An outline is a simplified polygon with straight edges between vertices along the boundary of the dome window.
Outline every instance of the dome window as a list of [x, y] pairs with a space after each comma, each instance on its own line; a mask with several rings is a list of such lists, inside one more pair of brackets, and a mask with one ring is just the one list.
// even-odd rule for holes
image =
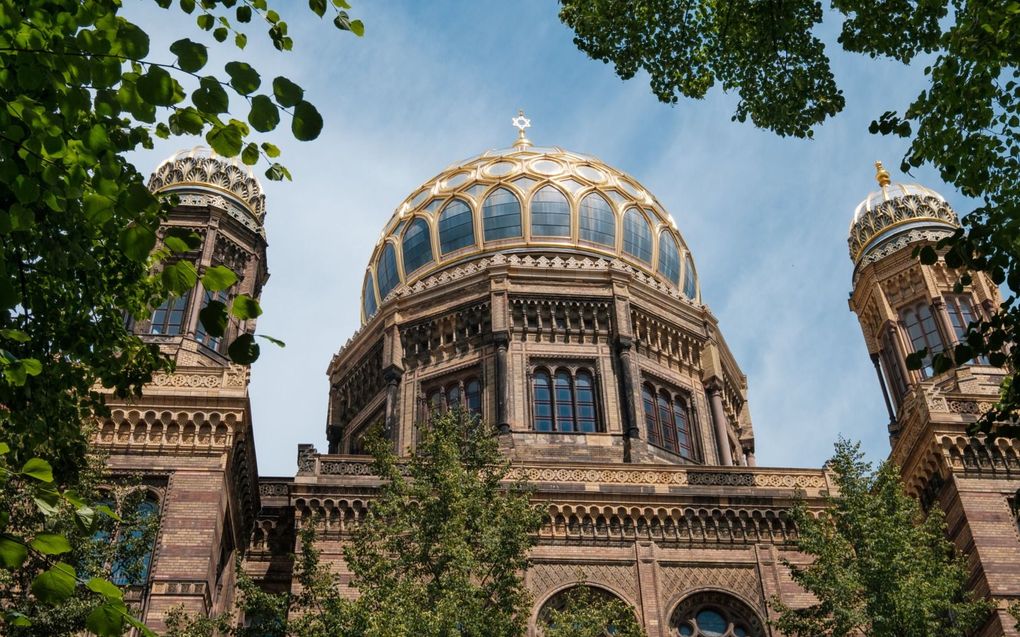
[[366, 274], [363, 287], [363, 308], [366, 321], [376, 314], [377, 306], [377, 302], [375, 296], [374, 286], [370, 272]]
[[616, 217], [609, 203], [600, 194], [592, 193], [582, 199], [579, 207], [580, 215], [580, 239], [611, 247], [615, 247], [615, 233]]
[[484, 202], [482, 212], [485, 241], [490, 241], [518, 237], [522, 235], [520, 202], [514, 194], [504, 188], [500, 188], [492, 192]]
[[418, 218], [411, 223], [404, 235], [402, 245], [405, 277], [433, 260], [430, 232], [426, 220]]
[[399, 283], [399, 277], [394, 246], [392, 243], [386, 243], [377, 265], [377, 272], [379, 292], [379, 297], [382, 301]]
[[690, 299], [695, 299], [696, 295], [696, 281], [693, 261], [689, 254], [688, 254], [685, 260], [683, 294]]
[[458, 199], [453, 199], [445, 208], [439, 217], [438, 223], [441, 253], [444, 255], [475, 243], [472, 211], [469, 205]]
[[570, 207], [564, 194], [552, 186], [544, 186], [533, 196], [531, 203], [531, 236], [560, 237], [570, 237]]
[[675, 285], [679, 285], [680, 265], [680, 256], [676, 241], [670, 233], [664, 230], [660, 235], [659, 242], [658, 272]]
[[652, 256], [652, 237], [648, 222], [642, 213], [636, 209], [632, 208], [626, 212], [624, 219], [624, 227], [623, 248], [624, 252], [650, 264]]

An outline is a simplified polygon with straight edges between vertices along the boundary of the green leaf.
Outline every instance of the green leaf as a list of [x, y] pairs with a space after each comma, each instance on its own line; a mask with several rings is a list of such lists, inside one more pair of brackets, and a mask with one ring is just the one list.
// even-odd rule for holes
[[268, 179], [275, 181], [280, 181], [284, 179], [292, 180], [291, 174], [287, 168], [281, 164], [277, 163], [274, 163], [264, 172]]
[[33, 549], [45, 555], [59, 555], [71, 551], [71, 546], [67, 539], [63, 535], [48, 533], [40, 533], [35, 536], [30, 544]]
[[245, 294], [241, 294], [233, 299], [231, 306], [231, 315], [241, 320], [254, 319], [263, 313], [258, 302]]
[[123, 591], [118, 587], [106, 579], [98, 578], [93, 578], [88, 581], [86, 585], [89, 590], [100, 594], [107, 598], [114, 599], [123, 599]]
[[76, 581], [76, 575], [74, 569], [69, 565], [63, 562], [59, 562], [53, 567], [37, 576], [31, 584], [31, 591], [39, 601], [45, 604], [54, 605], [66, 600], [73, 594]]
[[365, 32], [365, 28], [363, 23], [361, 20], [355, 19], [350, 22], [350, 31], [359, 37], [363, 37]]
[[261, 334], [256, 334], [257, 338], [262, 338], [281, 348], [286, 348], [286, 343], [281, 340], [267, 335]]
[[243, 365], [249, 365], [253, 363], [258, 359], [260, 352], [260, 348], [251, 334], [241, 334], [232, 342], [228, 348], [228, 354], [232, 362]]
[[180, 86], [164, 68], [152, 65], [147, 72], [139, 78], [136, 84], [139, 96], [148, 103], [158, 106], [170, 106], [179, 102], [183, 99], [183, 91]]
[[261, 81], [260, 77], [256, 70], [247, 63], [235, 61], [231, 61], [225, 65], [225, 69], [230, 78], [230, 85], [241, 94], [246, 95], [250, 94], [259, 88]]
[[228, 322], [228, 318], [226, 305], [222, 302], [218, 301], [210, 301], [199, 313], [199, 319], [203, 327], [208, 334], [213, 337], [222, 337], [225, 333]]
[[309, 7], [315, 14], [321, 18], [324, 14], [327, 7], [326, 0], [308, 0]]
[[241, 4], [236, 10], [236, 20], [240, 23], [246, 23], [250, 22], [252, 15], [252, 10], [250, 6], [245, 4]]
[[24, 544], [12, 536], [5, 534], [0, 536], [0, 562], [6, 569], [15, 569], [21, 567], [27, 558], [28, 554], [28, 549]]
[[279, 112], [276, 106], [268, 96], [262, 95], [257, 95], [252, 98], [251, 105], [251, 109], [248, 116], [248, 120], [254, 129], [260, 132], [268, 132], [276, 128], [280, 120]]
[[254, 165], [258, 162], [260, 155], [258, 145], [254, 143], [248, 143], [244, 148], [241, 154], [242, 161], [245, 165], [250, 166]]
[[7, 340], [23, 343], [30, 341], [30, 336], [22, 330], [9, 328], [5, 328], [0, 330], [0, 337], [1, 337]]
[[221, 265], [217, 265], [206, 269], [201, 279], [204, 288], [208, 291], [214, 292], [228, 289], [238, 281], [237, 277], [233, 271], [225, 266]]
[[173, 253], [179, 254], [188, 252], [190, 249], [187, 242], [182, 238], [175, 236], [168, 236], [164, 238], [164, 245]]
[[41, 482], [50, 483], [53, 481], [53, 474], [51, 464], [45, 460], [36, 457], [28, 460], [21, 469], [20, 473]]
[[42, 370], [42, 365], [39, 360], [32, 358], [24, 358], [19, 360], [19, 363], [22, 367], [27, 375], [32, 376], [36, 376], [40, 374]]
[[0, 442], [0, 455], [4, 455], [10, 452], [10, 448], [8, 444], [3, 442]]
[[275, 98], [280, 105], [286, 108], [294, 106], [300, 102], [303, 98], [304, 92], [302, 88], [285, 77], [279, 76], [273, 80], [273, 90]]
[[919, 255], [920, 262], [924, 265], [932, 265], [936, 263], [938, 259], [938, 256], [933, 246], [927, 245], [921, 248]]
[[233, 157], [240, 153], [243, 145], [243, 138], [240, 129], [230, 124], [216, 124], [206, 133], [206, 140], [215, 152], [225, 157]]
[[119, 239], [119, 244], [122, 250], [127, 257], [135, 261], [143, 262], [148, 259], [150, 253], [155, 246], [157, 237], [155, 233], [149, 228], [139, 224], [133, 224], [121, 232]]
[[[203, 241], [202, 237], [195, 231], [185, 228], [175, 228], [171, 227], [166, 232], [166, 239], [173, 238], [183, 242], [184, 249], [180, 252], [187, 252], [196, 250], [202, 247]], [[180, 242], [176, 246], [181, 247]]]
[[229, 32], [227, 28], [223, 27], [217, 27], [213, 32], [213, 36], [216, 41], [220, 42], [224, 42], [228, 36]]
[[5, 620], [9, 625], [21, 627], [27, 627], [32, 625], [30, 619], [22, 613], [16, 611], [12, 611], [6, 615]]
[[46, 517], [52, 516], [58, 512], [59, 497], [57, 493], [53, 491], [40, 491], [32, 498], [38, 510]]
[[204, 113], [209, 114], [217, 114], [226, 112], [229, 107], [229, 97], [217, 79], [208, 75], [200, 79], [200, 86], [192, 94], [192, 101], [197, 108]]
[[246, 46], [247, 42], [247, 36], [243, 33], [235, 33], [235, 45], [238, 48], [243, 50]]
[[210, 14], [202, 14], [197, 17], [196, 21], [198, 26], [203, 30], [207, 31], [211, 29], [214, 25], [214, 17]]
[[175, 41], [168, 49], [178, 57], [178, 66], [184, 71], [192, 73], [196, 72], [202, 69], [208, 61], [208, 50], [206, 46], [202, 44], [194, 42], [186, 38]]
[[105, 515], [115, 521], [122, 521], [121, 517], [108, 505], [104, 504], [99, 504], [95, 506], [95, 510]]
[[264, 141], [261, 145], [262, 150], [267, 156], [271, 158], [277, 158], [280, 154], [280, 149], [276, 146], [272, 144]]
[[323, 121], [321, 116], [313, 105], [307, 101], [301, 100], [294, 108], [292, 123], [292, 132], [298, 141], [310, 141], [316, 139], [319, 135], [323, 125]]
[[194, 264], [186, 260], [182, 260], [175, 263], [167, 265], [160, 274], [160, 278], [166, 287], [173, 295], [182, 296], [192, 289], [195, 285], [198, 279], [198, 274]]
[[106, 603], [99, 605], [90, 612], [86, 618], [86, 628], [101, 637], [118, 637], [123, 634], [128, 610], [122, 600], [108, 598]]

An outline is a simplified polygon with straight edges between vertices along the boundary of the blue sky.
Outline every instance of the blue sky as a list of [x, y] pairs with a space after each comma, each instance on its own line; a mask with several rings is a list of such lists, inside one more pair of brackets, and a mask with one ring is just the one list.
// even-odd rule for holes
[[[212, 59], [215, 65], [234, 58], [249, 60], [267, 79], [281, 73], [300, 83], [326, 119], [322, 136], [313, 143], [296, 143], [276, 134], [294, 182], [266, 184], [270, 279], [263, 295], [259, 331], [287, 341], [285, 350], [266, 345], [253, 371], [251, 391], [260, 474], [293, 474], [298, 443], [311, 442], [324, 450], [328, 362], [359, 325], [358, 304], [365, 265], [385, 220], [411, 191], [452, 162], [513, 141], [510, 117], [523, 107], [533, 122], [528, 136], [538, 145], [556, 145], [597, 156], [640, 180], [674, 216], [697, 262], [703, 296], [748, 379], [759, 466], [821, 466], [839, 435], [861, 440], [873, 460], [888, 452], [885, 407], [857, 322], [847, 305], [852, 269], [846, 246], [847, 228], [855, 205], [875, 188], [873, 161], [883, 158], [897, 180], [918, 181], [938, 190], [962, 213], [967, 203], [928, 170], [907, 178], [894, 170], [907, 147], [901, 140], [868, 135], [867, 124], [886, 110], [905, 107], [924, 85], [920, 68], [842, 54], [830, 37], [835, 74], [847, 97], [847, 110], [818, 130], [813, 141], [785, 139], [730, 120], [736, 100], [716, 89], [704, 100], [669, 106], [655, 101], [644, 75], [624, 82], [609, 67], [578, 52], [552, 0], [445, 2], [358, 2], [351, 13], [366, 22], [365, 38], [354, 38], [318, 21], [298, 1], [278, 3], [295, 40], [294, 52], [279, 55], [251, 28], [248, 51]], [[135, 17], [153, 32], [154, 51], [185, 35], [199, 40], [190, 20], [172, 19], [155, 8]], [[134, 158], [141, 170], [195, 141], [175, 139]]]

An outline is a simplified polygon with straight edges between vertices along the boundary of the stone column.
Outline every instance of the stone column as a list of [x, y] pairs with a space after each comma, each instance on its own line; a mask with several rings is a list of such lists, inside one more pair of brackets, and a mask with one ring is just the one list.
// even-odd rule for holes
[[878, 352], [870, 355], [877, 374], [890, 421], [890, 432], [895, 428], [896, 420], [895, 412], [892, 405], [883, 373], [881, 368], [880, 357]]
[[636, 412], [634, 404], [635, 384], [632, 370], [635, 363], [632, 349], [633, 341], [630, 337], [620, 336], [616, 341], [622, 391], [621, 402], [621, 409], [623, 416], [623, 426], [626, 438], [638, 438], [640, 433], [638, 428]]
[[393, 366], [389, 366], [383, 370], [383, 378], [386, 385], [386, 398], [384, 428], [384, 436], [395, 443], [400, 443], [395, 439], [399, 428], [399, 413], [398, 409], [399, 397], [398, 391], [402, 375], [402, 371], [399, 367]]
[[507, 332], [498, 332], [493, 334], [496, 351], [496, 423], [501, 434], [506, 434], [510, 432], [509, 414], [509, 402], [510, 392], [508, 366], [508, 352], [509, 336]]
[[712, 418], [716, 434], [720, 465], [729, 466], [733, 465], [732, 455], [729, 443], [728, 428], [728, 421], [726, 417], [723, 404], [721, 387], [718, 381], [711, 383], [707, 388], [711, 407]]

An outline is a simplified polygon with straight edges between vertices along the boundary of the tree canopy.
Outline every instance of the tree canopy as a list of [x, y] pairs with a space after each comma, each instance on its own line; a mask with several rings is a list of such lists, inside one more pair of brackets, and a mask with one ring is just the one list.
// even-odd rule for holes
[[795, 582], [818, 599], [816, 603], [805, 608], [790, 608], [776, 598], [770, 604], [781, 614], [775, 624], [785, 635], [808, 637], [839, 637], [861, 634], [877, 637], [919, 637], [944, 634], [964, 634], [986, 618], [991, 607], [987, 601], [973, 599], [967, 591], [968, 570], [953, 544], [946, 537], [946, 526], [941, 508], [935, 507], [925, 514], [915, 500], [904, 493], [897, 466], [885, 461], [877, 470], [863, 460], [858, 444], [840, 440], [828, 465], [837, 491], [826, 498], [828, 507], [816, 517], [802, 502], [793, 511], [799, 534], [797, 548], [814, 560], [807, 566], [788, 564]]
[[[653, 92], [662, 102], [675, 103], [681, 98], [702, 98], [716, 84], [739, 97], [733, 118], [785, 136], [812, 137], [814, 129], [843, 109], [846, 100], [833, 75], [830, 57], [818, 32], [823, 20], [840, 21], [838, 43], [847, 52], [923, 65], [929, 84], [905, 110], [877, 113], [870, 127], [871, 133], [903, 137], [911, 144], [900, 166], [904, 172], [927, 164], [936, 168], [944, 180], [981, 203], [963, 218], [964, 230], [918, 255], [925, 263], [941, 260], [959, 273], [958, 291], [968, 286], [973, 272], [985, 272], [1008, 293], [993, 317], [972, 323], [964, 341], [951, 351], [937, 353], [933, 363], [938, 372], [985, 354], [992, 364], [1009, 367], [998, 404], [983, 418], [983, 430], [1020, 436], [1020, 427], [1011, 426], [1020, 410], [1020, 387], [1012, 378], [1020, 363], [1020, 348], [1010, 346], [1020, 335], [1020, 91], [1016, 67], [1020, 58], [1020, 3], [973, 0], [831, 0], [828, 9], [815, 0], [774, 2], [694, 0], [561, 0], [561, 20], [575, 31], [575, 44], [593, 58], [614, 64], [618, 75], [627, 80], [640, 71], [648, 72]], [[919, 369], [923, 352], [909, 362]]]
[[[124, 18], [121, 0], [0, 0], [0, 399], [0, 485], [19, 488], [23, 506], [6, 503], [0, 514], [0, 561], [10, 570], [28, 569], [29, 591], [43, 604], [60, 604], [82, 587], [107, 603], [89, 629], [102, 634], [119, 634], [126, 622], [121, 592], [103, 578], [84, 579], [74, 566], [73, 546], [65, 536], [30, 525], [38, 512], [48, 520], [63, 506], [71, 507], [86, 530], [96, 527], [99, 508], [84, 500], [77, 485], [85, 464], [88, 424], [104, 410], [104, 394], [137, 395], [155, 371], [171, 369], [170, 358], [132, 334], [124, 317], [143, 318], [166, 299], [189, 293], [199, 280], [207, 291], [227, 290], [235, 274], [219, 266], [200, 273], [190, 261], [175, 257], [194, 248], [194, 234], [168, 234], [158, 242], [157, 231], [173, 203], [152, 195], [127, 153], [153, 147], [153, 139], [200, 135], [216, 153], [253, 165], [263, 161], [268, 179], [289, 179], [278, 148], [265, 136], [286, 122], [294, 139], [305, 141], [317, 138], [324, 122], [300, 86], [283, 76], [264, 81], [256, 69], [242, 60], [232, 60], [219, 69], [208, 68], [209, 46], [182, 36], [164, 52], [152, 51], [146, 27]], [[263, 31], [278, 51], [289, 51], [293, 45], [286, 23], [267, 0], [151, 0], [159, 8], [195, 16], [195, 32], [242, 52], [252, 27]], [[242, 295], [201, 314], [208, 334], [221, 337], [228, 321], [243, 319], [258, 311], [255, 301]], [[346, 0], [310, 0], [307, 8], [320, 17], [329, 16], [337, 29], [362, 35], [364, 24], [350, 17]], [[233, 361], [251, 363], [259, 353], [252, 334], [241, 334], [229, 349]], [[10, 615], [4, 622], [23, 624], [28, 617]], [[231, 111], [231, 94], [244, 109]]]

